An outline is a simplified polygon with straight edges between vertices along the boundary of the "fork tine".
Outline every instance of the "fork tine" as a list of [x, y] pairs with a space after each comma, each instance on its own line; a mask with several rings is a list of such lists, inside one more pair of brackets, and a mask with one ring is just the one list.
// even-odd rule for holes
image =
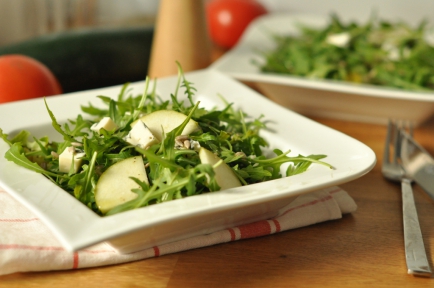
[[396, 128], [400, 131], [398, 131], [399, 135], [399, 147], [396, 148], [400, 149], [397, 151], [399, 152], [398, 157], [399, 159], [401, 156], [402, 150], [403, 148], [401, 147], [403, 142], [403, 139], [406, 137], [413, 137], [414, 131], [413, 123], [411, 121], [407, 121], [403, 120], [404, 121], [401, 121], [400, 127]]
[[395, 122], [395, 133], [394, 144], [395, 148], [394, 155], [394, 163], [397, 163], [397, 159], [401, 158], [402, 146], [403, 139], [406, 137], [413, 137], [413, 131], [414, 131], [412, 122], [409, 120], [402, 120]]
[[405, 130], [409, 135], [413, 137], [414, 131], [413, 123], [411, 121], [407, 121], [406, 129]]
[[388, 124], [386, 137], [384, 146], [383, 155], [383, 163], [389, 163], [390, 153], [390, 146], [392, 134], [392, 122], [389, 118]]
[[414, 127], [412, 122], [410, 121], [408, 121], [408, 126], [407, 131], [408, 129], [408, 134], [413, 137], [414, 133]]
[[391, 152], [393, 153], [392, 162], [396, 164], [397, 162], [398, 164], [398, 158], [400, 157], [401, 141], [401, 135], [399, 126], [398, 126], [399, 124], [394, 123], [392, 127], [393, 127], [393, 131], [392, 129], [393, 135], [393, 144], [394, 150]]
[[414, 132], [414, 127], [412, 121], [408, 120], [404, 120], [400, 122], [399, 129], [403, 131], [408, 134], [408, 135], [413, 136]]

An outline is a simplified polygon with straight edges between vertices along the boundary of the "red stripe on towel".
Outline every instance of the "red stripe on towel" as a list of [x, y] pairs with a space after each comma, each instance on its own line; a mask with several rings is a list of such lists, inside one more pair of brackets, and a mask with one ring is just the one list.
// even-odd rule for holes
[[[321, 202], [325, 202], [330, 200], [334, 198], [328, 194], [327, 196], [320, 199], [305, 203], [301, 205], [291, 208], [284, 212], [281, 216], [285, 215], [297, 209], [303, 208], [304, 207], [311, 206], [317, 204]], [[334, 191], [337, 192], [339, 191]]]
[[261, 221], [254, 223], [243, 225], [238, 227], [240, 231], [241, 236], [240, 239], [255, 237], [259, 236], [268, 235], [271, 233], [271, 229], [270, 225], [268, 221], [264, 220], [265, 221]]
[[0, 222], [28, 222], [37, 221], [40, 219], [38, 218], [30, 218], [28, 219], [0, 219]]
[[64, 251], [64, 249], [63, 247], [51, 246], [34, 246], [28, 245], [10, 244], [0, 244], [0, 249], [6, 250], [13, 249], [33, 250], [47, 250], [60, 251]]
[[73, 265], [72, 269], [78, 269], [79, 263], [79, 256], [78, 252], [74, 252], [73, 255]]
[[335, 187], [327, 192], [330, 194], [337, 193], [337, 192], [341, 192], [343, 190], [338, 187]]
[[236, 240], [236, 236], [235, 231], [231, 228], [228, 229], [228, 230], [230, 234], [231, 238], [231, 241], [235, 241]]
[[275, 219], [272, 220], [276, 227], [276, 231], [275, 231], [276, 233], [281, 231], [281, 227], [279, 221]]
[[153, 248], [154, 252], [154, 256], [157, 257], [161, 256], [160, 255], [160, 250], [158, 246], [154, 246]]

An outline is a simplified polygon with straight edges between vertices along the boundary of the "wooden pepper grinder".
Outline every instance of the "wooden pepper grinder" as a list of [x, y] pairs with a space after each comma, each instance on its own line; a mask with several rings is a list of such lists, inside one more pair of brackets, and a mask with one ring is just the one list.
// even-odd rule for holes
[[176, 60], [180, 63], [184, 72], [206, 68], [211, 62], [211, 51], [206, 20], [203, 0], [161, 0], [157, 17], [156, 24], [151, 53], [148, 75], [151, 78], [158, 78], [177, 74], [177, 69]]

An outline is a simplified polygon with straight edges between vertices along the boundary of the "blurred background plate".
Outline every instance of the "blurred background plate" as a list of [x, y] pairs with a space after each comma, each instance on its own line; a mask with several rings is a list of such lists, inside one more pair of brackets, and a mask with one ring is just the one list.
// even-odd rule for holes
[[260, 72], [259, 68], [252, 63], [253, 60], [261, 62], [262, 58], [258, 51], [266, 51], [273, 48], [274, 44], [270, 36], [270, 31], [280, 35], [297, 33], [296, 25], [300, 23], [319, 28], [324, 27], [328, 22], [329, 17], [280, 13], [272, 13], [257, 19], [250, 25], [235, 48], [224, 55], [212, 65], [212, 69], [218, 70], [257, 88], [266, 96], [274, 101], [299, 113], [309, 116], [333, 118], [353, 121], [385, 124], [388, 118], [412, 120], [417, 126], [434, 114], [434, 92], [414, 92], [390, 88], [325, 80], [313, 80], [305, 78], [286, 75], [268, 74]]

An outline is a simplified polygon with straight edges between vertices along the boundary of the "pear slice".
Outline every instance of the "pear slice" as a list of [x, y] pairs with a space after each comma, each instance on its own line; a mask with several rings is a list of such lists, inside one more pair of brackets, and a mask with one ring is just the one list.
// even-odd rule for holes
[[129, 177], [134, 177], [149, 184], [144, 164], [141, 156], [136, 156], [125, 159], [110, 166], [107, 170], [103, 172], [98, 181], [95, 188], [95, 201], [101, 212], [105, 214], [107, 212], [111, 209], [119, 205], [134, 199], [138, 196], [138, 195], [130, 190], [140, 186]]
[[[143, 116], [140, 118], [145, 124], [154, 136], [160, 141], [162, 141], [163, 135], [163, 130], [166, 134], [168, 133], [180, 125], [187, 117], [187, 116], [179, 112], [171, 110], [158, 110]], [[200, 128], [197, 122], [192, 119], [191, 118], [183, 130], [182, 135], [188, 135], [195, 131], [199, 130]], [[134, 122], [131, 124], [134, 125]]]
[[[229, 167], [225, 162], [221, 162], [218, 166], [214, 168], [216, 182], [220, 186], [220, 190], [223, 190], [236, 187], [242, 186], [242, 185], [238, 178], [235, 174], [231, 167]], [[214, 165], [222, 160], [213, 153], [207, 149], [202, 146], [199, 151], [199, 156], [201, 163], [206, 164]]]

